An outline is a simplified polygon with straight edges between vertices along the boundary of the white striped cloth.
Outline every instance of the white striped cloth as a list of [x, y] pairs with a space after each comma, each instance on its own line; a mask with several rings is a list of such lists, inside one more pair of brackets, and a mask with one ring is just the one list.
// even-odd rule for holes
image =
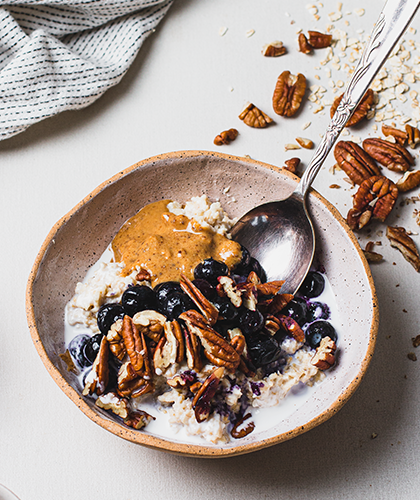
[[65, 110], [84, 108], [100, 97], [105, 91], [119, 82], [136, 56], [143, 42], [167, 12], [173, 0], [10, 0], [6, 2], [0, 0], [0, 139], [5, 139], [21, 132], [31, 125]]

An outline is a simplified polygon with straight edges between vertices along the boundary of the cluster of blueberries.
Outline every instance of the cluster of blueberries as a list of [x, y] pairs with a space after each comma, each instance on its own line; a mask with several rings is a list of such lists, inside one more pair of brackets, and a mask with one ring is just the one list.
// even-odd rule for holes
[[[253, 311], [243, 307], [235, 307], [227, 297], [220, 297], [216, 290], [219, 277], [229, 275], [229, 270], [225, 264], [211, 258], [203, 261], [195, 268], [193, 282], [206, 298], [216, 306], [221, 317], [213, 328], [225, 337], [229, 329], [239, 327], [246, 338], [250, 360], [256, 368], [262, 367], [267, 374], [279, 369], [284, 362], [284, 354], [280, 345], [288, 333], [282, 330], [272, 336], [264, 332], [264, 316], [258, 309]], [[82, 369], [92, 365], [98, 352], [102, 336], [106, 335], [113, 323], [126, 315], [133, 316], [138, 312], [144, 310], [156, 310], [171, 320], [177, 319], [181, 313], [190, 309], [196, 309], [195, 305], [188, 295], [183, 292], [178, 282], [172, 281], [158, 284], [154, 289], [143, 285], [129, 286], [122, 296], [121, 303], [107, 303], [98, 310], [97, 321], [100, 333], [93, 336], [79, 335], [72, 340], [68, 350], [76, 362]], [[336, 342], [337, 336], [332, 324], [327, 321], [330, 315], [329, 307], [324, 303], [312, 300], [323, 292], [325, 284], [324, 276], [317, 272], [309, 272], [297, 295], [280, 314], [293, 318], [305, 331], [306, 343], [313, 348], [318, 347], [323, 337], [328, 336]], [[265, 273], [258, 261], [249, 255], [248, 251], [243, 247], [241, 262], [230, 275], [238, 283], [245, 280], [251, 271], [256, 272], [262, 282], [266, 281]]]

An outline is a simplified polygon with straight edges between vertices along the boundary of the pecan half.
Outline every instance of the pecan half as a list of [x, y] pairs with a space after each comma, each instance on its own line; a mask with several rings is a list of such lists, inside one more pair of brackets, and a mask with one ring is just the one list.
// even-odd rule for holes
[[123, 360], [126, 354], [126, 350], [124, 342], [121, 335], [122, 329], [122, 325], [123, 321], [120, 319], [113, 324], [108, 332], [107, 337], [109, 344], [110, 351], [121, 361]]
[[190, 280], [183, 274], [181, 274], [180, 285], [183, 291], [190, 297], [200, 310], [210, 325], [215, 324], [217, 320], [219, 315], [218, 310], [202, 293], [194, 284], [191, 280]]
[[156, 347], [153, 356], [153, 361], [155, 372], [159, 375], [169, 367], [175, 363], [180, 358], [178, 337], [180, 336], [175, 334], [176, 329], [181, 330], [178, 322], [175, 320], [171, 322], [169, 321], [165, 322], [164, 335], [161, 339]]
[[192, 402], [192, 404], [197, 422], [201, 423], [207, 419], [211, 412], [211, 401], [215, 394], [222, 378], [224, 374], [224, 367], [218, 367], [208, 376], [196, 394]]
[[200, 344], [197, 335], [192, 331], [185, 327], [181, 327], [183, 332], [185, 341], [185, 355], [188, 368], [197, 372], [201, 370], [202, 366], [202, 362], [200, 352]]
[[301, 32], [298, 37], [298, 41], [299, 51], [305, 54], [308, 54], [312, 52], [313, 48], [309, 43], [307, 38], [304, 33]]
[[380, 175], [380, 170], [374, 159], [359, 146], [355, 143], [351, 141], [339, 141], [334, 148], [334, 155], [338, 165], [345, 172], [352, 182], [359, 185], [366, 179], [375, 175]]
[[398, 144], [402, 145], [403, 147], [408, 138], [408, 133], [390, 126], [383, 124], [382, 127], [382, 132], [385, 137], [389, 136], [394, 138]]
[[132, 319], [134, 324], [140, 332], [148, 337], [155, 342], [158, 342], [163, 334], [164, 326], [166, 321], [166, 317], [156, 311], [152, 310], [143, 310], [135, 314]]
[[249, 103], [243, 110], [239, 116], [240, 119], [244, 121], [245, 124], [251, 127], [256, 128], [264, 128], [274, 121], [267, 115], [259, 109], [253, 104]]
[[142, 410], [136, 410], [130, 412], [128, 416], [124, 419], [124, 423], [128, 426], [138, 430], [146, 426], [151, 420], [155, 420], [155, 417]]
[[275, 41], [268, 44], [264, 45], [262, 52], [263, 56], [268, 57], [278, 57], [285, 54], [286, 52], [286, 48], [281, 41]]
[[230, 371], [234, 372], [238, 366], [240, 359], [239, 355], [231, 344], [226, 341], [221, 335], [210, 327], [199, 313], [193, 310], [192, 310], [181, 313], [180, 317], [186, 324], [189, 331], [198, 336], [204, 349], [204, 353], [207, 358], [211, 362], [217, 366], [223, 366]]
[[234, 280], [228, 276], [219, 276], [218, 279], [219, 284], [222, 288], [224, 293], [229, 299], [235, 307], [239, 308], [242, 304], [242, 296], [241, 291], [237, 288]]
[[143, 368], [144, 362], [144, 348], [142, 340], [138, 330], [131, 317], [127, 315], [124, 315], [121, 333], [126, 349], [128, 355], [130, 359], [131, 364], [136, 372], [138, 372]]
[[297, 76], [293, 75], [288, 70], [282, 72], [277, 81], [272, 100], [274, 111], [279, 115], [287, 117], [291, 117], [297, 112], [301, 105], [306, 89], [306, 79], [304, 75], [299, 73]]
[[251, 414], [249, 413], [243, 417], [238, 419], [235, 423], [231, 431], [231, 436], [236, 439], [239, 439], [244, 437], [251, 433], [254, 430], [255, 426], [254, 422], [248, 422], [244, 427], [244, 422], [246, 422], [250, 417], [251, 419]]
[[414, 159], [407, 149], [397, 144], [393, 144], [385, 140], [378, 138], [368, 138], [363, 141], [363, 147], [371, 157], [372, 157], [379, 163], [392, 171], [399, 172], [404, 172], [408, 170], [410, 166], [414, 164]]
[[308, 41], [310, 45], [311, 46], [316, 49], [325, 48], [330, 46], [332, 42], [332, 35], [330, 34], [320, 33], [320, 32], [308, 30]]
[[[372, 90], [368, 89], [364, 96], [356, 108], [353, 114], [347, 122], [345, 126], [350, 127], [359, 123], [362, 119], [366, 117], [368, 113], [371, 108], [374, 101], [374, 94]], [[330, 110], [330, 115], [332, 119], [338, 106], [342, 99], [344, 94], [342, 94], [336, 98], [333, 103]]]
[[388, 226], [386, 231], [386, 235], [389, 240], [392, 247], [397, 248], [401, 252], [404, 257], [414, 268], [418, 272], [420, 272], [420, 256], [418, 251], [414, 242], [407, 232], [403, 227], [396, 227]]
[[336, 345], [334, 341], [329, 337], [324, 337], [321, 341], [320, 345], [316, 350], [315, 354], [310, 363], [315, 366], [321, 370], [326, 370], [330, 368], [334, 365], [335, 361], [335, 357]]
[[411, 171], [405, 172], [405, 174], [397, 181], [396, 186], [400, 192], [405, 192], [415, 188], [420, 185], [420, 169], [415, 171]]
[[85, 379], [85, 386], [82, 393], [84, 396], [93, 394], [95, 392], [99, 396], [105, 392], [109, 379], [109, 367], [108, 363], [109, 357], [109, 349], [108, 342], [105, 336], [101, 340], [100, 348], [92, 367], [91, 371]]
[[278, 319], [281, 326], [284, 330], [298, 342], [305, 342], [305, 335], [303, 331], [297, 322], [292, 318], [288, 316], [280, 315], [276, 315], [277, 319]]
[[420, 133], [419, 129], [412, 126], [408, 124], [407, 123], [405, 127], [407, 134], [407, 142], [411, 149], [415, 149], [418, 144], [420, 144]]
[[223, 145], [227, 145], [234, 140], [235, 140], [238, 135], [238, 131], [236, 129], [232, 128], [224, 131], [217, 135], [214, 140], [214, 144], [219, 146]]
[[363, 181], [353, 198], [353, 208], [348, 212], [347, 221], [351, 229], [355, 230], [360, 229], [366, 225], [372, 217], [384, 221], [391, 211], [398, 197], [398, 190], [395, 184], [390, 180], [383, 176], [373, 176]]

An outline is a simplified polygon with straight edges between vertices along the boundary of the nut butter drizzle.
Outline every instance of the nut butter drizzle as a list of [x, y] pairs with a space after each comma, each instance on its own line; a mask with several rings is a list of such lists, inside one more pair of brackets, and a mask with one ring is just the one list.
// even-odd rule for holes
[[115, 260], [126, 264], [122, 274], [127, 275], [137, 267], [146, 269], [152, 277], [152, 285], [167, 281], [178, 281], [181, 273], [193, 280], [193, 269], [202, 261], [210, 257], [223, 262], [231, 269], [240, 262], [242, 252], [239, 244], [215, 232], [210, 228], [203, 227], [194, 220], [182, 215], [176, 215], [168, 211], [167, 206], [171, 200], [163, 200], [147, 205], [125, 223], [114, 238], [112, 244]]

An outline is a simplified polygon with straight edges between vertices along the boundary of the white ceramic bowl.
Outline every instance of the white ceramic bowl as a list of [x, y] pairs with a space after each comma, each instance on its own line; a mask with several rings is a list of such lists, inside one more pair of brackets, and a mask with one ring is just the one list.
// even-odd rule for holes
[[[117, 418], [101, 410], [82, 396], [75, 376], [67, 370], [59, 355], [65, 351], [64, 338], [64, 307], [74, 292], [76, 283], [83, 279], [88, 269], [104, 251], [122, 224], [146, 204], [161, 199], [172, 199], [182, 202], [205, 192], [212, 201], [219, 198], [231, 216], [240, 216], [256, 205], [284, 197], [293, 190], [298, 179], [287, 171], [250, 159], [240, 158], [212, 152], [186, 151], [160, 155], [140, 162], [115, 176], [97, 188], [54, 226], [47, 237], [37, 257], [29, 279], [27, 291], [27, 314], [31, 335], [41, 358], [53, 378], [62, 389], [87, 416], [107, 430], [130, 441], [154, 448], [187, 455], [217, 457], [247, 453], [290, 439], [311, 429], [336, 413], [351, 396], [363, 378], [373, 353], [378, 325], [377, 301], [370, 270], [356, 239], [336, 209], [316, 192], [311, 193], [308, 201], [317, 234], [317, 252], [337, 298], [340, 318], [339, 361], [320, 385], [308, 395], [307, 401], [286, 418], [280, 419], [270, 428], [259, 432], [258, 428], [246, 437], [225, 445], [195, 444], [176, 438], [170, 439], [144, 431], [138, 431], [128, 428]], [[222, 192], [225, 187], [230, 187], [228, 196]], [[228, 204], [233, 197], [236, 201]]]

